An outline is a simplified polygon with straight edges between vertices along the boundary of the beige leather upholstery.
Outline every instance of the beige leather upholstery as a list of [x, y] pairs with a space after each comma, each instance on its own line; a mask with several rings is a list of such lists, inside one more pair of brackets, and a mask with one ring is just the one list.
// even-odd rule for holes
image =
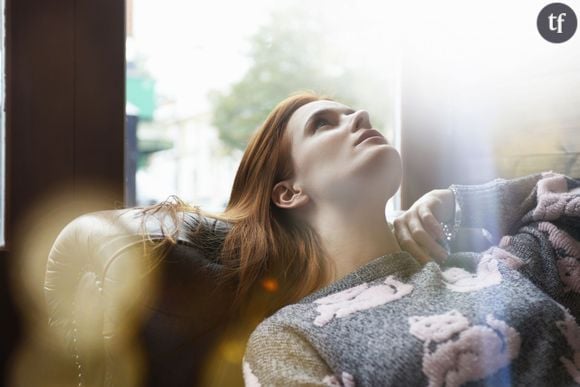
[[[44, 289], [48, 308], [50, 328], [56, 333], [70, 361], [64, 373], [67, 385], [109, 386], [160, 385], [194, 385], [206, 356], [219, 332], [209, 341], [203, 335], [226, 322], [232, 288], [219, 286], [215, 282], [220, 273], [220, 266], [215, 261], [216, 246], [211, 250], [197, 248], [187, 231], [200, 221], [196, 214], [180, 214], [179, 228], [168, 215], [153, 215], [142, 224], [143, 215], [137, 208], [90, 213], [75, 219], [63, 229], [54, 243], [48, 259]], [[152, 248], [165, 234], [177, 231], [178, 244], [171, 248], [168, 256], [160, 262], [158, 253], [151, 253]], [[202, 218], [213, 232], [225, 237], [228, 227], [223, 222]], [[164, 364], [169, 357], [180, 356], [186, 361], [183, 365], [177, 360]], [[143, 238], [145, 229], [151, 240]]]

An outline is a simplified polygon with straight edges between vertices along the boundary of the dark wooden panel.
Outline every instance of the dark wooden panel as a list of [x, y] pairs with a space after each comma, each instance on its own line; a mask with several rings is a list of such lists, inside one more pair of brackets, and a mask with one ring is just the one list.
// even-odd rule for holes
[[123, 153], [124, 139], [125, 93], [125, 2], [117, 0], [77, 0], [76, 8], [77, 20], [83, 21], [75, 25], [76, 35], [75, 49], [76, 53], [76, 68], [77, 74], [75, 88], [76, 93], [75, 124], [78, 133], [83, 133], [76, 138], [75, 151], [75, 177], [79, 183], [90, 183], [106, 189], [107, 198], [100, 198], [114, 205], [116, 201], [121, 206], [123, 199], [124, 158]]
[[[125, 18], [124, 1], [112, 0], [91, 1], [83, 0], [6, 0], [6, 242], [6, 248], [0, 252], [0, 310], [3, 338], [0, 347], [0, 385], [6, 383], [10, 363], [22, 332], [22, 318], [16, 307], [24, 293], [23, 287], [11, 284], [9, 280], [18, 276], [21, 268], [21, 246], [34, 244], [42, 246], [37, 255], [38, 262], [29, 280], [31, 287], [41, 292], [42, 271], [48, 250], [61, 225], [83, 212], [118, 207], [123, 201], [123, 160], [125, 45]], [[30, 226], [35, 224], [34, 219], [51, 227], [41, 230], [42, 235], [30, 235]], [[93, 185], [98, 200], [82, 202], [86, 194], [86, 183]]]
[[76, 182], [101, 184], [108, 189], [109, 198], [100, 198], [112, 208], [123, 201], [123, 165], [125, 74], [124, 2], [113, 0], [94, 2], [86, 0], [60, 0], [56, 1], [20, 0], [10, 2], [11, 17], [19, 22], [12, 24], [7, 38], [11, 40], [9, 67], [8, 114], [11, 120], [8, 129], [8, 147], [12, 155], [7, 164], [9, 178], [8, 187], [11, 198], [9, 209], [13, 219], [20, 219], [33, 204], [61, 187], [74, 187]]
[[[13, 224], [25, 214], [26, 210], [47, 192], [63, 182], [74, 178], [74, 77], [75, 73], [74, 52], [74, 0], [62, 0], [46, 2], [35, 0], [10, 1], [12, 24], [6, 36], [11, 42], [7, 60], [10, 64], [8, 79], [8, 114], [11, 123], [7, 128], [8, 142], [7, 147], [12, 153], [7, 163], [8, 182], [7, 187], [10, 193], [8, 232]], [[7, 242], [12, 242], [9, 233]]]

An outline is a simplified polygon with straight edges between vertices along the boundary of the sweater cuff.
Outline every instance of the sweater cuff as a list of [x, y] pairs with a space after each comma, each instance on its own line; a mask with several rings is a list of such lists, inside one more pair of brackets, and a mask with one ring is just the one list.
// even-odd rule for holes
[[455, 212], [460, 219], [456, 221], [461, 227], [480, 228], [494, 228], [493, 223], [498, 221], [501, 214], [501, 209], [502, 201], [500, 188], [507, 180], [500, 177], [486, 183], [477, 185], [464, 185], [454, 184], [448, 187], [454, 194], [455, 199], [461, 210], [459, 214]]
[[509, 180], [501, 178], [497, 178], [487, 183], [476, 185], [453, 185], [453, 190], [462, 209], [461, 222], [462, 226], [474, 228], [485, 228], [494, 238], [499, 238], [509, 232], [522, 218], [526, 213], [534, 208], [536, 199], [535, 190], [537, 182], [544, 176], [546, 172], [527, 175]]
[[449, 242], [454, 241], [462, 224], [461, 225], [462, 217], [462, 209], [461, 205], [458, 200], [458, 194], [455, 186], [451, 185], [449, 188], [453, 194], [454, 198], [454, 208], [453, 213], [454, 215], [450, 222], [443, 222], [443, 229], [445, 236], [446, 241]]

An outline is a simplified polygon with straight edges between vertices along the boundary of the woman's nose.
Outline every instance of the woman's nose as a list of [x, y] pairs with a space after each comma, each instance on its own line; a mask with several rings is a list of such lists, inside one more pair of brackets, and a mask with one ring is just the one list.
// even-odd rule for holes
[[370, 118], [368, 112], [365, 110], [358, 110], [353, 114], [352, 121], [353, 119], [352, 126], [352, 131], [356, 131], [362, 128], [371, 129], [372, 126], [370, 122]]

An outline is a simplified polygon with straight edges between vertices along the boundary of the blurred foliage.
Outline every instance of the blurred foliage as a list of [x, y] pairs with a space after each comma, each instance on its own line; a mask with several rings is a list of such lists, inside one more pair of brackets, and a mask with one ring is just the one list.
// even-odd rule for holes
[[[298, 9], [287, 9], [272, 14], [270, 22], [260, 28], [251, 39], [249, 54], [253, 62], [246, 74], [226, 92], [212, 92], [209, 96], [212, 106], [212, 125], [218, 128], [220, 138], [228, 149], [245, 149], [250, 136], [263, 121], [276, 104], [294, 92], [308, 90], [328, 96], [354, 108], [365, 108], [370, 111], [374, 127], [382, 127], [386, 114], [373, 115], [369, 104], [373, 102], [358, 95], [354, 86], [368, 85], [372, 89], [373, 81], [363, 72], [353, 70], [327, 59], [332, 57], [332, 50], [324, 39], [325, 31], [322, 23], [318, 23], [303, 11]], [[383, 87], [381, 100], [374, 102], [380, 106], [388, 106], [387, 96]], [[369, 90], [366, 96], [377, 96]]]

